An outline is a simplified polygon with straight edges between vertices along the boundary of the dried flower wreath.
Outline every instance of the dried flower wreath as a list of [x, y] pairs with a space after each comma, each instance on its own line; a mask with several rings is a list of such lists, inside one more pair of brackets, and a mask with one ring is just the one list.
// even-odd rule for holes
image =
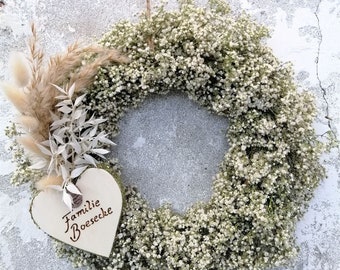
[[[167, 12], [163, 6], [159, 7], [152, 16], [143, 15], [138, 23], [120, 22], [99, 43], [104, 47], [92, 46], [80, 49], [74, 44], [65, 55], [52, 58], [46, 71], [42, 67], [42, 53], [36, 50], [35, 42], [31, 43], [31, 64], [33, 77], [26, 76], [24, 72], [16, 72], [19, 85], [25, 85], [31, 79], [25, 91], [12, 90], [9, 86], [5, 86], [5, 91], [22, 114], [20, 121], [28, 130], [31, 137], [16, 139], [26, 148], [43, 157], [43, 163], [32, 162], [38, 167], [54, 171], [55, 177], [45, 177], [36, 184], [37, 189], [55, 184], [68, 189], [66, 193], [78, 193], [71, 180], [80, 175], [86, 166], [96, 164], [107, 151], [103, 147], [112, 143], [107, 138], [107, 134], [117, 134], [119, 120], [126, 110], [141, 103], [149, 94], [165, 94], [171, 91], [180, 90], [209, 110], [229, 118], [228, 142], [230, 147], [213, 182], [213, 195], [208, 203], [200, 202], [188, 209], [184, 215], [175, 214], [168, 205], [152, 210], [137, 191], [130, 187], [125, 187], [125, 205], [110, 258], [105, 258], [56, 242], [57, 253], [72, 261], [75, 266], [85, 266], [98, 269], [261, 269], [286, 262], [296, 254], [293, 232], [297, 221], [301, 216], [317, 185], [324, 176], [324, 170], [318, 161], [325, 146], [318, 140], [312, 125], [315, 115], [315, 109], [312, 96], [308, 92], [299, 91], [293, 81], [291, 67], [277, 60], [261, 40], [268, 36], [268, 31], [251, 20], [244, 14], [235, 17], [231, 14], [227, 5], [219, 1], [211, 1], [208, 8], [197, 8], [191, 1], [182, 1], [179, 11]], [[37, 179], [37, 173], [30, 167], [33, 159], [27, 159], [22, 149], [16, 143], [13, 149], [19, 167], [13, 177], [15, 183], [21, 183], [24, 179]], [[72, 137], [75, 130], [84, 125], [88, 127], [84, 131], [85, 139], [96, 143], [89, 145]], [[105, 126], [99, 124], [104, 120], [84, 116], [84, 110], [91, 114], [108, 120]], [[109, 170], [119, 175], [119, 166], [112, 164]], [[17, 135], [16, 125], [7, 131], [10, 136]], [[68, 90], [50, 84], [71, 85]], [[129, 60], [118, 55], [114, 48], [128, 56]], [[56, 99], [59, 94], [62, 101], [58, 103]], [[72, 158], [64, 154], [64, 147]], [[19, 65], [16, 70], [26, 69]], [[46, 166], [46, 156], [50, 163]]]

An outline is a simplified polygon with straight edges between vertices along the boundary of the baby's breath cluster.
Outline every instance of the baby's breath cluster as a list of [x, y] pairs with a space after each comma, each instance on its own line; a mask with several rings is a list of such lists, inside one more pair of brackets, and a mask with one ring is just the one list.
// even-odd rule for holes
[[16, 164], [16, 168], [11, 177], [11, 183], [17, 186], [30, 181], [33, 179], [37, 179], [42, 178], [43, 172], [35, 170], [30, 168], [31, 163], [22, 146], [17, 142], [16, 138], [24, 134], [20, 130], [15, 123], [10, 123], [12, 124], [5, 129], [5, 135], [9, 138], [11, 142], [8, 148], [12, 155], [12, 161]]
[[118, 131], [118, 122], [124, 111], [139, 104], [151, 93], [163, 94], [172, 91], [183, 91], [192, 99], [213, 112], [224, 115], [229, 119], [228, 141], [230, 147], [213, 182], [213, 194], [209, 202], [196, 204], [182, 216], [175, 214], [170, 207], [151, 209], [137, 191], [129, 187], [125, 188], [126, 202], [110, 259], [106, 259], [57, 243], [57, 250], [79, 266], [83, 265], [100, 269], [261, 269], [283, 263], [295, 255], [294, 228], [325, 171], [318, 162], [324, 146], [317, 140], [312, 124], [315, 114], [313, 99], [309, 93], [298, 91], [292, 77], [291, 67], [278, 61], [262, 40], [268, 36], [268, 31], [251, 20], [244, 14], [236, 17], [230, 13], [227, 5], [211, 1], [209, 8], [200, 8], [187, 1], [177, 11], [169, 12], [162, 7], [158, 8], [151, 18], [141, 16], [139, 23], [120, 22], [100, 41], [104, 46], [118, 49], [130, 57], [131, 63], [99, 69], [93, 88], [88, 91], [86, 102], [88, 110], [109, 120], [107, 132]]

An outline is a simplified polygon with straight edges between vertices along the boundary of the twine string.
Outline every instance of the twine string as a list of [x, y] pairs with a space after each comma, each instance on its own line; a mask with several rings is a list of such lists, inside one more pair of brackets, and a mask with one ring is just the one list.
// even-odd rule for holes
[[[146, 0], [146, 15], [149, 20], [151, 19], [151, 0]], [[150, 35], [147, 40], [148, 45], [151, 51], [155, 50], [154, 49], [154, 44], [153, 37], [154, 36]]]

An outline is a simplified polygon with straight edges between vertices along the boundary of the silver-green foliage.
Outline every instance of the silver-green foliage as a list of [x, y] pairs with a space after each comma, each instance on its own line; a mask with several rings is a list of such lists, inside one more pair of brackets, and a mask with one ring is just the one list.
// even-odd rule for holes
[[60, 100], [56, 105], [58, 114], [52, 114], [53, 121], [50, 127], [50, 132], [49, 139], [37, 145], [43, 154], [45, 154], [45, 158], [40, 158], [37, 162], [32, 164], [30, 168], [41, 170], [46, 170], [48, 175], [58, 175], [63, 177], [63, 185], [54, 187], [63, 192], [63, 199], [67, 206], [72, 210], [72, 200], [69, 192], [80, 194], [79, 190], [71, 183], [76, 179], [90, 166], [97, 166], [98, 161], [96, 157], [106, 160], [104, 155], [111, 151], [103, 148], [114, 143], [107, 138], [107, 133], [103, 131], [98, 132], [98, 126], [107, 120], [102, 118], [88, 117], [83, 101], [86, 94], [73, 98], [76, 85], [74, 84], [68, 89], [64, 89], [58, 86], [54, 86], [61, 94], [55, 98]]

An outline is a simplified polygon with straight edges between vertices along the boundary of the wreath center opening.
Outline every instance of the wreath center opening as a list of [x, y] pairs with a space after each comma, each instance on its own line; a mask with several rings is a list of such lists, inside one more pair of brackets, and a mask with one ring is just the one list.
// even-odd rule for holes
[[122, 180], [125, 185], [135, 186], [147, 200], [151, 207], [157, 208], [166, 203], [170, 203], [174, 211], [182, 213], [197, 201], [208, 201], [211, 196], [211, 190], [213, 177], [218, 171], [218, 166], [222, 162], [224, 154], [228, 149], [226, 134], [228, 126], [227, 118], [212, 114], [192, 101], [184, 93], [171, 93], [165, 96], [154, 96], [146, 100], [139, 108], [128, 111], [119, 123], [120, 134], [114, 139], [117, 144], [114, 148], [114, 152], [122, 168]]

